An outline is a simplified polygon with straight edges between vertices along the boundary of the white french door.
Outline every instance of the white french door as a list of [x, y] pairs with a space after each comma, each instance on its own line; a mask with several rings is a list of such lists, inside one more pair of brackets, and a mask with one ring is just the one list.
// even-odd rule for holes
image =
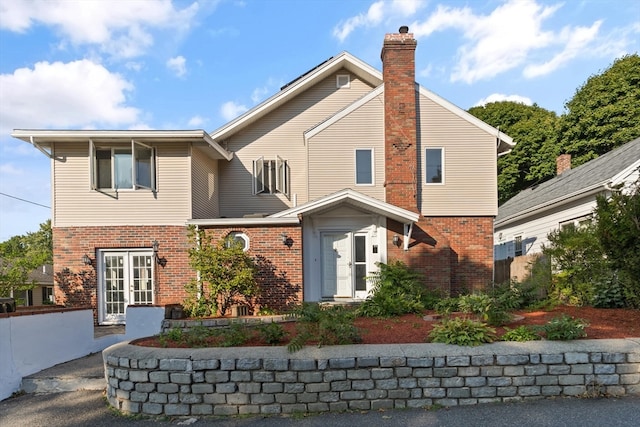
[[153, 253], [148, 251], [105, 251], [101, 253], [100, 274], [100, 281], [99, 285], [101, 298], [99, 314], [99, 324], [123, 324], [126, 320], [126, 309], [129, 304], [153, 304], [154, 292], [153, 286], [154, 282]]
[[337, 233], [322, 233], [321, 243], [322, 247], [322, 298], [366, 298], [368, 293], [366, 277], [367, 273], [367, 238], [366, 233], [343, 232]]

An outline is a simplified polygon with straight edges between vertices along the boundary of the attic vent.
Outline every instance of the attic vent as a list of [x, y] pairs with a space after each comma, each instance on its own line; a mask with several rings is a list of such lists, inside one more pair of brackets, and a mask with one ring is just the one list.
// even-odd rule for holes
[[350, 88], [350, 75], [337, 75], [336, 78], [336, 86], [338, 89], [345, 88]]

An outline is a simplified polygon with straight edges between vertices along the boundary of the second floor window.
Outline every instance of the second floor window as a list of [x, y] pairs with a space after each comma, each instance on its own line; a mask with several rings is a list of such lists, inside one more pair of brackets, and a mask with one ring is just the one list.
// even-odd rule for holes
[[522, 236], [520, 235], [514, 237], [514, 253], [516, 257], [521, 256], [524, 254], [523, 247], [523, 243]]
[[276, 156], [276, 159], [272, 160], [261, 157], [253, 161], [253, 194], [272, 194], [281, 193], [288, 197], [290, 193], [290, 170], [287, 160], [282, 159], [280, 156]]
[[90, 141], [91, 159], [91, 184], [93, 189], [108, 190], [136, 189], [141, 188], [155, 190], [155, 150], [150, 146], [134, 141], [130, 145], [114, 146], [103, 146]]
[[355, 149], [355, 175], [356, 185], [373, 185], [374, 181], [373, 174], [373, 149]]
[[443, 148], [426, 148], [426, 169], [425, 167], [426, 174], [426, 184], [439, 184], [444, 182], [443, 177]]

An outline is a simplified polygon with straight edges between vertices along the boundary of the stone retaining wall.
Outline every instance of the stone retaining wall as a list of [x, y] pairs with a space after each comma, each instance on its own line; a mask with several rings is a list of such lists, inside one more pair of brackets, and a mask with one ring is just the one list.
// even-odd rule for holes
[[473, 348], [434, 344], [336, 346], [323, 348], [306, 348], [293, 354], [280, 347], [181, 349], [163, 349], [139, 347], [123, 343], [114, 345], [103, 352], [107, 382], [107, 397], [111, 405], [126, 413], [156, 415], [212, 415], [267, 414], [426, 407], [432, 405], [450, 406], [513, 401], [559, 396], [640, 394], [640, 339], [623, 340], [588, 340], [569, 342], [496, 343]]

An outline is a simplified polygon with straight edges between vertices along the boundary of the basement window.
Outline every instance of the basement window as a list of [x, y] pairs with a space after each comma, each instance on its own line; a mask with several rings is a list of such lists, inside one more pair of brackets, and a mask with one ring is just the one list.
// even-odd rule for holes
[[343, 88], [346, 89], [350, 88], [350, 75], [346, 74], [348, 75], [337, 75], [336, 78], [336, 87], [339, 89]]

